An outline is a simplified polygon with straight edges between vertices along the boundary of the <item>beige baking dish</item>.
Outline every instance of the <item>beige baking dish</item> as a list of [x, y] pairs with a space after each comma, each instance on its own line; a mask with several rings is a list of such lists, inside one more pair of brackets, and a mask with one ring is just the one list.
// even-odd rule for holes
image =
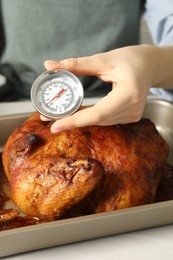
[[[173, 200], [156, 203], [148, 205], [140, 206], [127, 209], [119, 210], [113, 212], [97, 214], [87, 216], [55, 221], [47, 223], [24, 227], [14, 229], [0, 232], [0, 257], [6, 256], [23, 252], [44, 248], [96, 238], [103, 237], [126, 232], [169, 224], [173, 223]], [[153, 99], [147, 101], [144, 113], [144, 116], [152, 119], [155, 123], [159, 131], [168, 143], [170, 148], [169, 163], [173, 164], [173, 105], [167, 102], [159, 100], [151, 100]], [[3, 145], [14, 128], [21, 124], [30, 114], [19, 114], [17, 115], [0, 117], [0, 142], [1, 150], [3, 149]]]

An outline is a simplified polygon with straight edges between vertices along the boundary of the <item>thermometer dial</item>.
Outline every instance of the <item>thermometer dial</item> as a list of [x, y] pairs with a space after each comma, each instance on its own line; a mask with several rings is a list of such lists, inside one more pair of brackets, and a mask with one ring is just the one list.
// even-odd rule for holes
[[44, 116], [50, 118], [55, 119], [62, 118], [71, 114], [75, 112], [81, 105], [83, 100], [84, 94], [83, 87], [81, 83], [77, 77], [73, 73], [63, 70], [55, 70], [53, 71], [47, 71], [41, 74], [34, 82], [31, 89], [31, 100], [36, 110]]

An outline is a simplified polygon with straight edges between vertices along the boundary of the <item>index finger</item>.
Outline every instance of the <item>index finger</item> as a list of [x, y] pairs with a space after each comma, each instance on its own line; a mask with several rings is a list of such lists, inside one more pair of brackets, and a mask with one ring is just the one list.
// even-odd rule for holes
[[95, 75], [95, 76], [99, 75], [105, 66], [102, 60], [99, 56], [100, 55], [94, 55], [92, 56], [76, 58], [72, 58], [61, 60], [62, 61], [46, 60], [44, 63], [44, 65], [47, 70], [58, 69], [64, 69], [70, 71], [75, 74], [80, 75]]

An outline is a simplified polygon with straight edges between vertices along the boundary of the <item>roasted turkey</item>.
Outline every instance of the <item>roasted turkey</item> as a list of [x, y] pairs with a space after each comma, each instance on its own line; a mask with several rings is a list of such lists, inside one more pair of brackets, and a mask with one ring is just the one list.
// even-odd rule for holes
[[50, 133], [50, 123], [41, 121], [38, 113], [35, 113], [13, 132], [7, 141], [3, 153], [3, 165], [10, 185], [12, 197], [15, 203], [25, 214], [42, 219], [56, 219], [74, 215], [88, 214], [111, 211], [124, 208], [151, 203], [155, 201], [158, 186], [164, 176], [168, 151], [168, 146], [156, 129], [155, 125], [148, 119], [142, 119], [138, 122], [124, 125], [108, 126], [92, 126], [67, 130], [57, 134]]

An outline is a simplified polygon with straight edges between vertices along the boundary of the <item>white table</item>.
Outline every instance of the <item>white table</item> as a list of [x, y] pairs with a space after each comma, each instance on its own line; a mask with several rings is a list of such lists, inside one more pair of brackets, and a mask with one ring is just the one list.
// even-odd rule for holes
[[[156, 260], [173, 260], [173, 225], [167, 225], [169, 226], [164, 226], [150, 229], [123, 234], [116, 235], [111, 237], [102, 238], [73, 244], [55, 247], [53, 248], [35, 251], [13, 256], [9, 256], [3, 259], [23, 259], [27, 260], [30, 259], [34, 260], [39, 259], [43, 260], [46, 259], [58, 259], [69, 260], [73, 259], [78, 260], [83, 260], [87, 259], [92, 260], [117, 260], [115, 259], [122, 260], [140, 260]], [[0, 103], [0, 116], [19, 113], [30, 112], [35, 111], [30, 101], [22, 101], [18, 102]], [[90, 104], [95, 103], [96, 99], [89, 100], [85, 100], [84, 104]]]

